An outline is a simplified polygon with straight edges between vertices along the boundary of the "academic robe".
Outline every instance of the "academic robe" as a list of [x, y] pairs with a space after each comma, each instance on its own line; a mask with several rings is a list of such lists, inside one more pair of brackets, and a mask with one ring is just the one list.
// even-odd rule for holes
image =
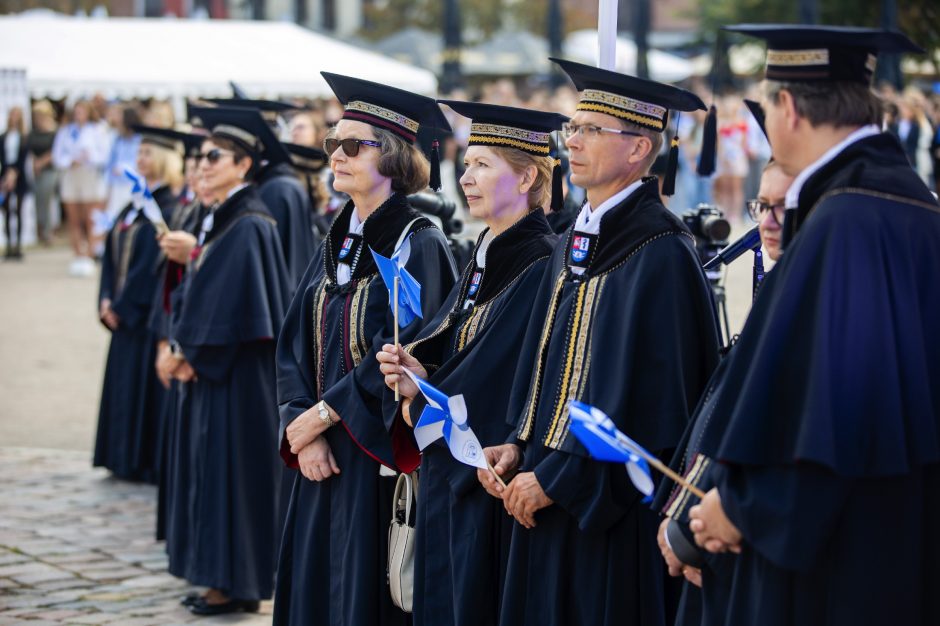
[[170, 334], [196, 372], [196, 379], [181, 387], [181, 405], [189, 402], [186, 413], [180, 415], [180, 427], [187, 431], [178, 438], [187, 446], [176, 454], [189, 454], [189, 472], [187, 553], [180, 563], [170, 562], [171, 572], [195, 585], [219, 589], [232, 598], [248, 600], [269, 598], [272, 592], [277, 539], [276, 521], [280, 471], [276, 453], [277, 425], [274, 360], [275, 340], [283, 319], [290, 289], [275, 225], [254, 186], [244, 187], [223, 202], [214, 212], [214, 223], [201, 246], [196, 247], [184, 280], [181, 307]]
[[283, 433], [290, 422], [323, 398], [343, 419], [324, 434], [342, 473], [320, 483], [312, 481], [297, 473], [280, 549], [273, 623], [280, 625], [404, 624], [406, 615], [392, 605], [386, 579], [388, 525], [390, 521], [394, 478], [379, 477], [380, 465], [396, 469], [393, 439], [385, 429], [383, 402], [385, 383], [374, 354], [393, 339], [393, 318], [388, 294], [368, 247], [389, 258], [403, 230], [410, 228], [411, 253], [405, 267], [421, 285], [422, 316], [400, 330], [400, 342], [408, 343], [435, 313], [454, 283], [455, 273], [447, 242], [442, 232], [408, 205], [405, 195], [395, 193], [363, 222], [363, 243], [355, 254], [350, 281], [340, 286], [336, 281], [337, 264], [354, 206], [348, 202], [315, 255], [294, 298], [278, 342], [278, 399], [281, 417], [280, 440], [281, 456], [290, 467], [299, 467]]
[[[164, 390], [156, 377], [154, 366], [156, 339], [149, 326], [150, 310], [158, 279], [155, 269], [162, 255], [156, 241], [156, 229], [140, 211], [128, 226], [124, 220], [134, 208], [130, 203], [119, 213], [105, 243], [98, 302], [110, 298], [112, 310], [121, 318], [118, 328], [112, 332], [102, 392], [93, 465], [107, 468], [119, 478], [149, 482], [157, 482], [159, 416], [164, 403]], [[168, 187], [155, 189], [154, 200], [171, 208], [173, 199]]]
[[313, 224], [313, 211], [308, 193], [297, 177], [291, 165], [287, 163], [280, 163], [263, 168], [257, 179], [260, 197], [277, 222], [277, 228], [288, 272], [288, 278], [292, 296], [310, 262], [317, 245]]
[[[468, 410], [468, 423], [484, 447], [504, 443], [512, 428], [505, 422], [505, 408], [511, 392], [514, 373], [527, 326], [533, 322], [531, 304], [536, 295], [549, 256], [557, 240], [540, 208], [529, 213], [489, 243], [482, 275], [477, 265], [477, 253], [488, 231], [481, 234], [468, 265], [435, 318], [406, 349], [428, 369], [430, 383], [449, 395], [463, 394]], [[484, 626], [497, 624], [512, 522], [499, 500], [488, 495], [477, 480], [476, 469], [456, 461], [442, 439], [425, 449], [421, 457], [416, 526], [414, 616], [415, 626]], [[416, 422], [427, 403], [419, 394], [409, 407], [412, 420]], [[400, 412], [396, 412], [394, 427], [402, 427]], [[472, 308], [464, 308], [468, 299], [473, 299]]]
[[726, 515], [743, 534], [743, 553], [734, 559], [728, 611], [714, 623], [817, 626], [900, 624], [915, 626], [940, 623], [940, 613], [934, 596], [939, 588], [940, 467], [940, 293], [936, 288], [939, 278], [940, 208], [908, 163], [896, 138], [880, 133], [853, 143], [809, 177], [799, 193], [797, 233], [761, 290], [727, 368], [700, 450], [720, 462], [715, 479]]
[[[182, 486], [185, 493], [186, 482], [178, 480], [182, 469], [178, 463], [181, 459], [176, 455], [180, 408], [179, 382], [171, 379], [169, 388], [165, 390], [163, 403], [158, 424], [158, 487], [156, 538], [159, 542], [167, 538], [168, 518], [173, 518], [172, 512], [177, 488]], [[158, 267], [159, 280], [151, 308], [150, 327], [157, 340], [169, 340], [171, 323], [173, 294], [179, 291], [185, 271], [185, 266], [165, 259]], [[182, 230], [196, 235], [204, 209], [198, 202], [184, 204], [179, 202], [167, 223], [170, 230]], [[172, 524], [175, 529], [179, 527], [178, 521]]]
[[697, 400], [717, 361], [718, 342], [712, 297], [687, 228], [661, 204], [655, 179], [649, 179], [602, 218], [583, 276], [570, 271], [572, 229], [555, 248], [534, 306], [546, 309], [544, 324], [530, 325], [508, 415], [518, 417], [514, 439], [524, 447], [523, 471], [532, 471], [553, 504], [537, 513], [533, 530], [514, 524], [500, 623], [504, 625], [579, 625], [626, 624], [661, 625], [672, 619], [674, 606], [665, 606], [666, 575], [656, 542], [657, 515], [645, 506], [622, 465], [595, 461], [568, 431], [568, 402], [576, 399], [605, 411], [620, 429], [659, 457], [677, 445]]

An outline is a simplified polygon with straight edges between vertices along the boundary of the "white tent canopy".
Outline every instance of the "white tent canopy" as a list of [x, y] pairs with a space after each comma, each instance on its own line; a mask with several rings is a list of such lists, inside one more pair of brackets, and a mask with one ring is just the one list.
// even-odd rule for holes
[[437, 79], [429, 72], [284, 22], [114, 18], [102, 19], [69, 17], [52, 14], [0, 17], [0, 66], [26, 70], [30, 93], [34, 97], [71, 97], [99, 92], [109, 98], [150, 97], [180, 99], [187, 97], [231, 97], [230, 79], [235, 81], [252, 97], [324, 97], [332, 94], [319, 72], [323, 70], [346, 74], [429, 95], [436, 93]]

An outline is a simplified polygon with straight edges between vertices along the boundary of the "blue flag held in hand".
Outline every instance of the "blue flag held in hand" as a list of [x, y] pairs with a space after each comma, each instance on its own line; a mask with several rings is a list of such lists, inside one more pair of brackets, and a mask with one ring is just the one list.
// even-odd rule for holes
[[418, 387], [428, 404], [423, 410], [414, 427], [414, 435], [420, 449], [423, 450], [434, 441], [443, 437], [455, 459], [465, 464], [482, 469], [488, 469], [481, 444], [467, 422], [467, 408], [462, 394], [450, 397], [427, 382], [417, 377], [411, 371], [404, 369], [406, 373]]
[[652, 459], [652, 455], [627, 436], [618, 430], [610, 418], [599, 409], [577, 401], [571, 401], [569, 408], [571, 419], [570, 430], [594, 458], [604, 461], [625, 463], [631, 481], [638, 490], [649, 498], [655, 489], [647, 459]]
[[132, 200], [135, 210], [129, 213], [125, 218], [125, 223], [132, 222], [136, 217], [138, 212], [143, 212], [144, 216], [152, 223], [159, 233], [169, 232], [169, 228], [166, 224], [159, 206], [153, 197], [145, 178], [130, 168], [124, 168], [124, 174], [133, 184], [131, 192]]
[[423, 318], [421, 307], [421, 284], [406, 270], [405, 265], [410, 255], [410, 236], [401, 245], [393, 254], [391, 258], [387, 258], [377, 253], [370, 247], [370, 250], [384, 282], [388, 288], [390, 305], [394, 310], [394, 287], [395, 279], [398, 278], [398, 326], [403, 327], [407, 326], [417, 318]]

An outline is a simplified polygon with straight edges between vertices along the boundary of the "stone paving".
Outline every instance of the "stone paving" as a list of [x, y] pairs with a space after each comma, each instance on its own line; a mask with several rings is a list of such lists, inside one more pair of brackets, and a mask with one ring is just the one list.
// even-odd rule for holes
[[30, 626], [71, 624], [80, 625], [149, 626], [188, 623], [258, 625], [270, 623], [271, 602], [263, 603], [259, 615], [236, 614], [206, 618], [194, 616], [177, 603], [190, 589], [186, 583], [169, 575], [162, 542], [154, 541], [156, 488], [115, 480], [104, 470], [90, 468], [89, 453], [47, 449], [0, 447], [0, 626], [19, 624]]

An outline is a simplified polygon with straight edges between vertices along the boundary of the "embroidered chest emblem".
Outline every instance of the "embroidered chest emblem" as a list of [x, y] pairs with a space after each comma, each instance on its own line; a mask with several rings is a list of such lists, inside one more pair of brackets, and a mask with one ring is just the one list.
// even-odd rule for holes
[[596, 243], [597, 235], [574, 233], [572, 237], [569, 255], [569, 260], [571, 264], [578, 266], [585, 266], [590, 256], [592, 246]]
[[482, 271], [475, 271], [471, 279], [469, 288], [468, 293], [469, 296], [474, 296], [478, 291], [480, 287], [482, 276]]
[[355, 256], [356, 251], [361, 241], [361, 237], [351, 234], [349, 234], [344, 238], [338, 254], [338, 258], [341, 262], [351, 256]]

